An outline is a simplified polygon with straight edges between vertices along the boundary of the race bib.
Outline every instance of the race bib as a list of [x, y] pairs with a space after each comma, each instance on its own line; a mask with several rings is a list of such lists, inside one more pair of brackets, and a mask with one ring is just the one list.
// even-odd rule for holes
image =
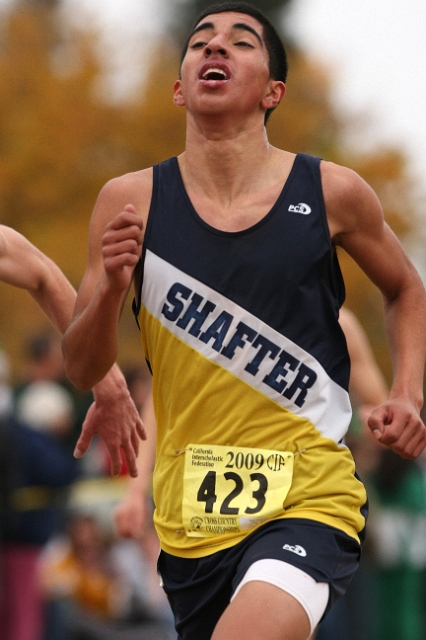
[[188, 536], [199, 537], [209, 537], [229, 533], [238, 533], [251, 528], [282, 513], [284, 501], [291, 486], [293, 470], [293, 456], [291, 452], [216, 445], [203, 445], [189, 444], [185, 452], [184, 489], [182, 514], [184, 527]]

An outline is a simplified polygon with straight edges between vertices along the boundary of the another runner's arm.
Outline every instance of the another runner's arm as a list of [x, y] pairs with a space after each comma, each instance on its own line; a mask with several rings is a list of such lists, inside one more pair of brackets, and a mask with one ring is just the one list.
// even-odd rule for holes
[[91, 220], [89, 233], [88, 264], [78, 294], [73, 318], [63, 340], [63, 349], [65, 370], [69, 378], [78, 388], [89, 389], [103, 377], [117, 357], [118, 349], [118, 325], [124, 302], [133, 278], [133, 272], [141, 254], [143, 219], [147, 214], [151, 192], [152, 179], [149, 173], [143, 171], [142, 174], [129, 174], [113, 180], [106, 184], [99, 194]]
[[74, 289], [57, 265], [20, 234], [11, 228], [0, 225], [0, 280], [15, 287], [27, 290], [41, 308], [58, 331], [63, 334], [71, 320], [76, 294]]
[[156, 450], [156, 423], [152, 395], [151, 391], [143, 407], [141, 415], [147, 434], [147, 441], [140, 450], [137, 463], [138, 476], [129, 480], [128, 488], [124, 498], [115, 511], [114, 518], [118, 535], [124, 537], [139, 538], [143, 537], [150, 514], [148, 509], [150, 496], [152, 495], [152, 476], [154, 467]]
[[349, 392], [364, 432], [367, 437], [373, 438], [371, 430], [368, 426], [368, 420], [373, 410], [388, 399], [388, 388], [383, 375], [375, 359], [367, 337], [360, 323], [354, 314], [345, 307], [340, 309], [339, 320], [345, 334], [351, 363], [351, 368], [349, 386]]
[[388, 395], [387, 385], [383, 375], [375, 359], [367, 337], [363, 328], [357, 318], [351, 311], [344, 307], [341, 307], [339, 317], [339, 322], [345, 334], [349, 354], [351, 362], [351, 367], [349, 387], [350, 394], [354, 397], [356, 406], [369, 406], [371, 410], [386, 400]]
[[373, 412], [369, 420], [369, 425], [377, 439], [404, 457], [417, 457], [426, 446], [426, 430], [420, 418], [420, 412], [423, 402], [423, 381], [426, 353], [426, 294], [420, 277], [403, 250], [398, 240], [384, 220], [382, 209], [377, 197], [371, 188], [354, 172], [330, 163], [322, 163], [321, 168], [324, 194], [330, 230], [334, 243], [347, 251], [382, 292], [384, 301], [385, 323], [393, 367], [393, 381], [388, 400]]

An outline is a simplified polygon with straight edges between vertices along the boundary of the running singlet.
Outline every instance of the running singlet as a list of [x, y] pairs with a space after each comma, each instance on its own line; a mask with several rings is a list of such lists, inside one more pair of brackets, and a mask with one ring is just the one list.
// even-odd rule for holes
[[163, 550], [180, 557], [200, 557], [233, 545], [264, 522], [276, 518], [308, 518], [336, 527], [355, 539], [364, 527], [365, 488], [355, 475], [353, 456], [342, 442], [351, 418], [348, 385], [350, 367], [345, 338], [337, 319], [344, 296], [343, 281], [326, 220], [318, 158], [299, 153], [279, 198], [268, 214], [255, 225], [240, 232], [224, 232], [211, 227], [200, 218], [187, 196], [176, 157], [154, 166], [153, 191], [144, 244], [140, 290], [133, 306], [141, 331], [144, 352], [153, 376], [153, 395], [157, 421], [157, 452], [154, 476], [155, 524]]

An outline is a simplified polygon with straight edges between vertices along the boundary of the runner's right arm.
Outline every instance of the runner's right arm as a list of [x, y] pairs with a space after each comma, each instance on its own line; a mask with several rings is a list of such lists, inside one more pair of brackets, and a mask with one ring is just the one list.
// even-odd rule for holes
[[74, 315], [63, 339], [63, 349], [66, 374], [78, 388], [89, 389], [103, 377], [117, 357], [118, 351], [118, 325], [123, 305], [132, 281], [134, 269], [141, 255], [144, 220], [146, 220], [152, 189], [152, 170], [145, 171], [116, 178], [105, 185], [98, 197], [90, 224], [87, 268], [78, 292]]

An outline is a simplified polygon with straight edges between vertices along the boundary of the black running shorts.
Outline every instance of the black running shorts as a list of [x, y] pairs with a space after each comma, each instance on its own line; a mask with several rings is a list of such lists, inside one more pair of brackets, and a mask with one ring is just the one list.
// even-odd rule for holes
[[159, 572], [175, 618], [175, 624], [179, 640], [209, 640], [220, 617], [229, 603], [234, 592], [248, 569], [254, 562], [264, 559], [277, 559], [298, 567], [317, 581], [329, 583], [330, 595], [325, 614], [344, 593], [358, 566], [361, 548], [359, 542], [337, 529], [309, 519], [288, 518], [273, 521], [262, 526], [236, 545], [201, 558], [190, 559], [178, 557], [161, 551], [158, 563]]

